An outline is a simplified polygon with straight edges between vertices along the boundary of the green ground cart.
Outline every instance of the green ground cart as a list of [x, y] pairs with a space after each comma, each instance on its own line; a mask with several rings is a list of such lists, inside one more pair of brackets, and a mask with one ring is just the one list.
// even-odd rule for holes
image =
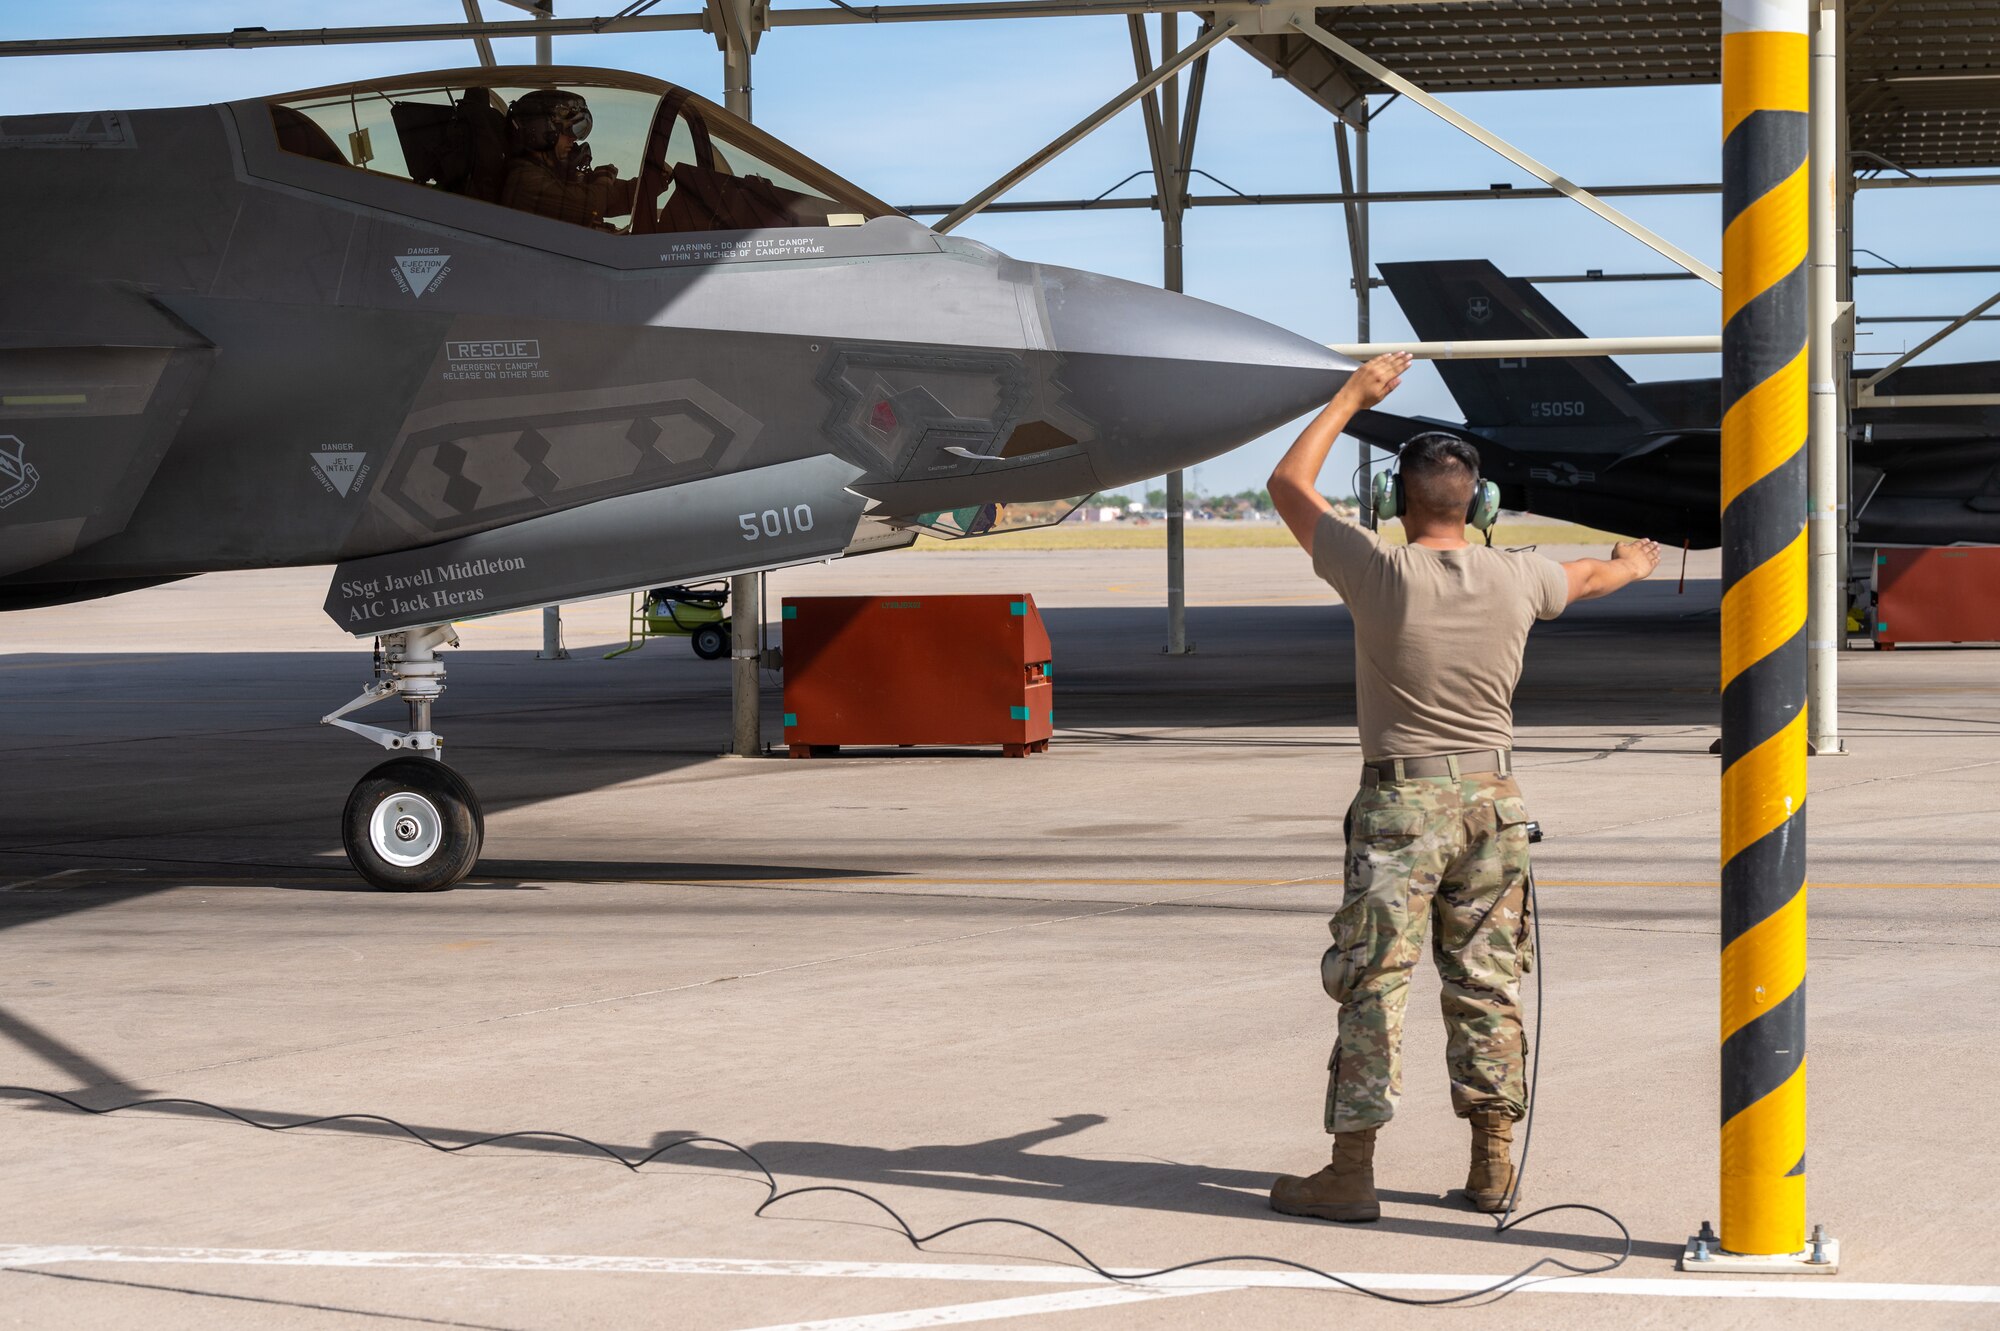
[[729, 590], [726, 581], [706, 584], [665, 586], [632, 595], [628, 645], [606, 654], [606, 660], [637, 651], [649, 639], [662, 636], [689, 637], [694, 654], [705, 660], [719, 660], [730, 655], [732, 637], [728, 611]]

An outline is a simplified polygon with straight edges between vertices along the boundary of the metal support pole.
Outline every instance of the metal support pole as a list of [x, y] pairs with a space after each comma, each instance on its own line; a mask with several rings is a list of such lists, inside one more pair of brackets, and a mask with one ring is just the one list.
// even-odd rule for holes
[[747, 3], [743, 0], [721, 0], [721, 4], [711, 4], [711, 10], [716, 14], [715, 31], [724, 59], [724, 107], [747, 120], [752, 119], [752, 59], [763, 16], [761, 4]]
[[1805, 1227], [1806, 695], [1807, 307], [1809, 104], [1808, 0], [1724, 0], [1722, 17], [1723, 245], [1721, 428], [1723, 582], [1722, 627], [1720, 1236], [1698, 1235], [1682, 1258], [1683, 1270], [1831, 1271], [1838, 1263], [1818, 1242], [1808, 1249]]
[[[1844, 649], [1847, 642], [1845, 615], [1855, 603], [1852, 592], [1854, 536], [1858, 529], [1858, 512], [1852, 496], [1852, 391], [1855, 340], [1851, 329], [1837, 350], [1838, 396], [1841, 429], [1840, 462], [1837, 474], [1838, 548], [1838, 576], [1842, 591], [1843, 620], [1838, 638]], [[1850, 150], [1851, 127], [1846, 92], [1850, 41], [1844, 31], [1835, 51], [1840, 113], [1836, 124], [1839, 191], [1837, 195], [1837, 297], [1848, 311], [1854, 310], [1855, 243], [1854, 206], [1857, 194]]]
[[[1180, 156], [1180, 77], [1178, 73], [1160, 85], [1160, 157], [1165, 166], [1165, 178], [1156, 182], [1161, 196], [1163, 232], [1163, 285], [1169, 290], [1182, 293], [1184, 284], [1182, 235], [1182, 203], [1185, 193]], [[1174, 64], [1179, 54], [1178, 14], [1164, 13], [1158, 16], [1162, 64]]]
[[1839, 480], [1842, 444], [1840, 394], [1836, 371], [1840, 312], [1838, 290], [1838, 196], [1846, 166], [1838, 147], [1840, 110], [1838, 54], [1843, 16], [1840, 0], [1816, 0], [1813, 10], [1810, 98], [1811, 175], [1810, 190], [1810, 389], [1807, 649], [1808, 746], [1813, 755], [1841, 754], [1838, 706], [1838, 649], [1845, 636], [1844, 586], [1841, 581]]
[[[551, 605], [543, 609], [543, 646], [536, 659], [549, 660], [568, 659], [569, 655], [561, 643], [561, 605]], [[535, 41], [536, 63], [542, 65], [552, 64], [552, 41], [548, 36], [537, 34]], [[553, 0], [541, 0], [535, 11], [538, 24], [553, 18]], [[493, 55], [489, 39], [477, 38], [482, 65], [493, 65]], [[478, 0], [464, 0], [468, 20], [479, 21]]]
[[562, 635], [561, 606], [557, 605], [543, 607], [543, 643], [537, 659], [548, 660], [568, 660], [570, 655], [563, 644]]
[[[1356, 288], [1356, 337], [1363, 344], [1371, 340], [1371, 268], [1369, 203], [1366, 197], [1369, 190], [1369, 142], [1368, 103], [1365, 96], [1362, 101], [1363, 114], [1354, 137], [1354, 169], [1356, 189], [1363, 196], [1355, 205], [1352, 216], [1355, 233], [1353, 246]], [[1364, 441], [1359, 443], [1359, 500], [1364, 524], [1372, 530], [1377, 527], [1377, 518], [1369, 498], [1373, 488], [1373, 446]]]
[[[1156, 182], [1161, 202], [1164, 288], [1177, 292], [1183, 291], [1182, 204], [1185, 195], [1184, 178], [1180, 166], [1179, 78], [1177, 73], [1160, 85], [1159, 161], [1165, 165], [1165, 178]], [[1186, 567], [1183, 472], [1176, 470], [1167, 477], [1167, 641], [1164, 651], [1170, 655], [1187, 654], [1193, 649], [1187, 640], [1185, 574]], [[1178, 14], [1159, 14], [1160, 66], [1175, 65], [1179, 49]]]
[[[732, 752], [734, 756], [753, 757], [762, 754], [760, 652], [762, 588], [763, 573], [734, 576], [731, 580]], [[752, 34], [736, 21], [717, 24], [716, 33], [723, 52], [725, 71], [725, 109], [749, 121], [752, 116]], [[729, 18], [739, 19], [743, 12], [739, 10]]]

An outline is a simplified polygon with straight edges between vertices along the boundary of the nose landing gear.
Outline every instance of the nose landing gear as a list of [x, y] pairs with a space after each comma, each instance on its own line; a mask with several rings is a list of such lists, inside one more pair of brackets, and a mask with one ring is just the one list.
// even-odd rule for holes
[[[377, 678], [356, 698], [322, 719], [392, 750], [409, 750], [373, 768], [351, 791], [342, 817], [342, 842], [352, 865], [372, 885], [387, 891], [438, 891], [462, 881], [475, 867], [483, 841], [483, 811], [469, 782], [442, 762], [442, 738], [430, 729], [432, 704], [443, 691], [446, 671], [436, 648], [457, 643], [448, 624], [387, 634], [381, 639], [376, 658]], [[350, 712], [393, 697], [402, 697], [409, 707], [410, 731], [396, 731], [345, 719]]]
[[463, 880], [476, 865], [482, 841], [482, 821], [476, 795], [463, 777], [437, 759], [401, 755], [376, 766], [352, 789], [342, 817], [342, 840], [351, 863], [366, 880], [383, 891], [441, 891]]

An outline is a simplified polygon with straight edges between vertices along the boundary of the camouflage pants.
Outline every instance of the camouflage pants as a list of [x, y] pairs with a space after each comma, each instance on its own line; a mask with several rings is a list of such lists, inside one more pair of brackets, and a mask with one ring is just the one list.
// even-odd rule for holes
[[1463, 1118], [1482, 1108], [1502, 1106], [1518, 1119], [1523, 1111], [1525, 1042], [1519, 1002], [1519, 980], [1533, 964], [1526, 892], [1529, 852], [1525, 807], [1513, 778], [1487, 774], [1376, 783], [1370, 773], [1348, 814], [1343, 904], [1329, 924], [1335, 941], [1322, 960], [1322, 983], [1340, 1007], [1325, 1113], [1327, 1132], [1351, 1131], [1389, 1122], [1401, 1089], [1400, 1043], [1409, 984], [1430, 922], [1432, 951], [1440, 975], [1453, 1108]]

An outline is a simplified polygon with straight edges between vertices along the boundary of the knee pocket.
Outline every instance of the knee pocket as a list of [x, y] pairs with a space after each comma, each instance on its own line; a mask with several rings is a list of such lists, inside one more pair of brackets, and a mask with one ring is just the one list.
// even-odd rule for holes
[[1343, 1004], [1354, 998], [1364, 983], [1387, 971], [1407, 968], [1396, 965], [1396, 953], [1407, 927], [1407, 920], [1370, 897], [1361, 897], [1342, 907], [1329, 924], [1335, 941], [1323, 954], [1321, 962], [1321, 984], [1330, 997]]

